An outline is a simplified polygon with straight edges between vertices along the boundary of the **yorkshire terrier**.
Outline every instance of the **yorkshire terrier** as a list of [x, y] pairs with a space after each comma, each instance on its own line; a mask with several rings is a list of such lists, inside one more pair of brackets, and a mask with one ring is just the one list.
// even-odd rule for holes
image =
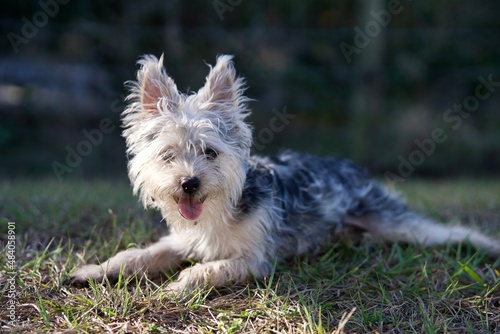
[[120, 273], [126, 277], [143, 274], [153, 275], [181, 269], [189, 259], [198, 263], [184, 269], [168, 287], [173, 293], [189, 292], [199, 287], [221, 286], [246, 280], [251, 277], [262, 278], [270, 275], [276, 260], [317, 252], [342, 230], [351, 227], [365, 231], [385, 241], [411, 243], [427, 246], [458, 243], [468, 241], [478, 248], [496, 256], [500, 254], [500, 242], [465, 227], [443, 225], [410, 211], [404, 202], [371, 179], [368, 173], [348, 160], [289, 152], [273, 157], [251, 156], [252, 129], [245, 120], [249, 114], [248, 98], [244, 96], [244, 80], [236, 75], [231, 56], [219, 55], [215, 67], [211, 67], [204, 86], [195, 94], [181, 94], [163, 67], [163, 59], [148, 55], [141, 59], [136, 81], [129, 82], [128, 106], [123, 113], [124, 134], [127, 146], [129, 176], [135, 194], [139, 195], [145, 208], [159, 209], [170, 229], [170, 234], [144, 249], [129, 249], [121, 252], [103, 263], [83, 266], [72, 275], [72, 283], [83, 284], [90, 279], [99, 280], [116, 278]]

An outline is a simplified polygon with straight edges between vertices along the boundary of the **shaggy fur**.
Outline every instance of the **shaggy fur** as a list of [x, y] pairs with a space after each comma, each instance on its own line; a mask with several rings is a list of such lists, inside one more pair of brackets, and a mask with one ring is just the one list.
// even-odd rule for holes
[[495, 255], [500, 254], [500, 242], [464, 227], [441, 225], [411, 212], [403, 201], [390, 194], [371, 179], [366, 171], [345, 160], [288, 152], [275, 157], [251, 157], [252, 130], [245, 120], [248, 114], [247, 99], [243, 94], [243, 80], [236, 77], [230, 55], [219, 56], [215, 66], [210, 71], [203, 88], [189, 96], [179, 93], [174, 82], [165, 72], [162, 60], [148, 55], [141, 59], [136, 82], [130, 82], [129, 105], [122, 115], [129, 159], [129, 176], [135, 193], [139, 195], [144, 206], [160, 210], [170, 229], [170, 234], [148, 248], [124, 250], [100, 265], [87, 265], [77, 270], [72, 277], [73, 283], [84, 283], [89, 279], [115, 278], [121, 270], [125, 276], [148, 273], [154, 275], [179, 269], [188, 259], [196, 261], [196, 265], [184, 269], [169, 287], [173, 292], [191, 291], [198, 286], [219, 286], [245, 280], [251, 276], [259, 278], [269, 275], [276, 260], [317, 251], [344, 227], [354, 226], [389, 241], [415, 243], [427, 246], [468, 241], [478, 248]]

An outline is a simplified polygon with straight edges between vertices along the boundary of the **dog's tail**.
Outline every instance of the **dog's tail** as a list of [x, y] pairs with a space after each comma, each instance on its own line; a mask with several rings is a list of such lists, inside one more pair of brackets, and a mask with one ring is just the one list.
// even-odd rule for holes
[[455, 225], [441, 224], [431, 219], [419, 215], [409, 210], [404, 202], [398, 198], [388, 193], [377, 184], [373, 189], [366, 194], [363, 199], [367, 214], [362, 215], [350, 216], [345, 220], [346, 224], [360, 228], [379, 238], [387, 241], [420, 244], [424, 246], [433, 246], [445, 244], [458, 244], [464, 242], [468, 242], [478, 249], [487, 253], [491, 256], [500, 256], [500, 240], [496, 240], [470, 228]]

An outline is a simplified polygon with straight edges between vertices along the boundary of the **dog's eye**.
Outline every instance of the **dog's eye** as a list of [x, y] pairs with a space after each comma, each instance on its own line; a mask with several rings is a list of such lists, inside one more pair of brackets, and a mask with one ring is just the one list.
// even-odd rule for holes
[[205, 155], [206, 159], [211, 160], [215, 160], [218, 156], [218, 151], [217, 153], [214, 149], [208, 148], [205, 151]]
[[167, 150], [168, 151], [163, 152], [161, 155], [162, 160], [166, 162], [171, 162], [175, 157], [173, 153]]

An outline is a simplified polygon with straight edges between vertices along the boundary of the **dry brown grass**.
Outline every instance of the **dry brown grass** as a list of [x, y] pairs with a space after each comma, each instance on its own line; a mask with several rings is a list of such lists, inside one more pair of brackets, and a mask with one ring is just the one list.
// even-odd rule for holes
[[[9, 299], [8, 269], [6, 259], [7, 221], [16, 221], [16, 293], [15, 326], [9, 325], [7, 307], [0, 308], [1, 330], [6, 332], [131, 333], [171, 332], [234, 333], [403, 333], [411, 332], [496, 333], [500, 331], [500, 259], [490, 259], [466, 245], [425, 250], [417, 246], [379, 245], [366, 240], [362, 245], [353, 245], [348, 242], [336, 244], [319, 256], [297, 259], [278, 265], [274, 275], [267, 280], [206, 291], [200, 290], [183, 300], [171, 300], [163, 288], [169, 281], [121, 281], [118, 285], [98, 284], [83, 290], [66, 286], [62, 283], [81, 262], [102, 259], [133, 244], [142, 244], [155, 240], [165, 229], [156, 213], [145, 212], [130, 194], [126, 184], [72, 182], [63, 184], [39, 181], [0, 183], [0, 203], [2, 255], [0, 259], [0, 286], [3, 306]], [[500, 180], [487, 181], [417, 182], [405, 183], [401, 189], [418, 210], [446, 220], [459, 218], [500, 236]]]

